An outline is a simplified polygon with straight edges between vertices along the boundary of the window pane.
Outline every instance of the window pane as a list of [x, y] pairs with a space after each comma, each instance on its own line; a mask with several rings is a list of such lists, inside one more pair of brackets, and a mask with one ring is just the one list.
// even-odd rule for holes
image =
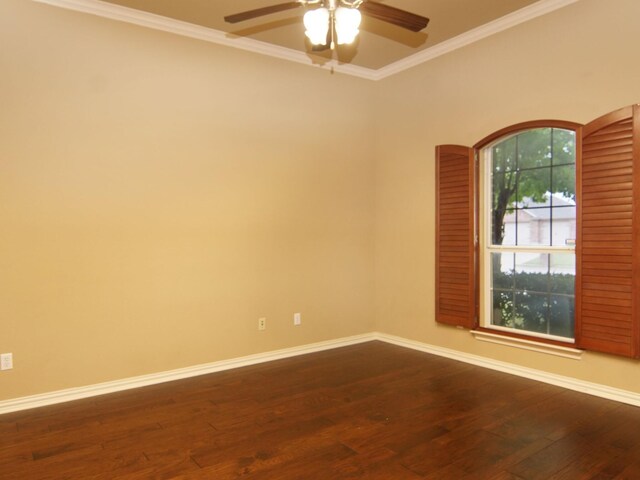
[[547, 294], [532, 293], [524, 291], [515, 291], [515, 318], [514, 322], [517, 328], [531, 332], [547, 334], [548, 332], [549, 319], [548, 298]]
[[505, 208], [514, 206], [513, 204], [516, 200], [516, 192], [515, 190], [517, 177], [516, 172], [508, 172], [504, 173], [494, 173], [492, 180], [491, 178], [493, 196], [492, 201], [491, 208], [495, 210], [495, 209], [500, 207]]
[[550, 245], [550, 233], [551, 233], [549, 220], [551, 211], [550, 208], [527, 208], [519, 211], [518, 217], [521, 221], [518, 223], [517, 234], [518, 245], [523, 246], [546, 246]]
[[506, 173], [494, 173], [492, 179], [492, 190], [493, 194], [492, 199], [492, 209], [495, 210], [501, 208], [503, 209], [508, 208], [513, 208], [516, 199], [515, 194], [516, 181], [517, 177], [516, 172], [508, 172]]
[[554, 193], [552, 200], [553, 206], [561, 206], [569, 204], [574, 204], [575, 194], [575, 186], [576, 182], [575, 175], [575, 164], [556, 166], [553, 169], [551, 187], [549, 191]]
[[511, 292], [493, 291], [492, 312], [492, 324], [498, 326], [510, 328], [515, 328], [513, 324], [513, 301]]
[[[516, 210], [512, 209], [508, 209], [501, 222], [499, 218], [499, 213], [494, 211], [494, 219], [493, 238], [492, 240], [494, 245], [499, 245], [512, 246], [517, 244], [516, 232], [517, 224]], [[495, 227], [502, 225], [501, 229]]]
[[515, 255], [512, 253], [492, 253], [491, 258], [492, 280], [492, 287], [493, 291], [492, 300], [492, 318], [491, 323], [495, 325], [513, 328], [513, 287], [514, 263]]
[[551, 144], [551, 128], [529, 130], [522, 133], [517, 136], [518, 160], [518, 168], [519, 170], [551, 165]]
[[557, 294], [574, 295], [575, 289], [575, 255], [571, 253], [550, 254], [550, 293]]
[[553, 164], [556, 165], [571, 163], [575, 163], [575, 132], [569, 130], [557, 129], [553, 129]]
[[551, 167], [522, 171], [519, 176], [518, 187], [518, 194], [521, 199], [517, 208], [522, 209], [518, 217], [522, 221], [518, 222], [517, 237], [517, 245], [524, 246], [551, 245], [550, 229], [546, 228], [549, 224], [550, 214], [548, 193], [551, 187]]
[[552, 220], [548, 224], [552, 231], [552, 246], [570, 246], [575, 245], [576, 233], [576, 207], [556, 207], [552, 209]]
[[546, 293], [549, 288], [549, 280], [548, 276], [549, 270], [549, 254], [539, 253], [517, 253], [515, 256], [515, 287], [517, 290], [541, 293]]
[[512, 137], [496, 145], [492, 149], [492, 157], [493, 161], [492, 170], [494, 174], [499, 173], [503, 173], [516, 170], [516, 137]]
[[574, 334], [574, 297], [570, 296], [552, 295], [550, 298], [550, 311], [549, 334], [569, 338], [573, 338]]
[[492, 263], [491, 267], [492, 269], [492, 289], [498, 289], [511, 290], [514, 286], [514, 264], [515, 254], [508, 252], [510, 253], [492, 253], [491, 257]]
[[[492, 229], [491, 233], [493, 245], [504, 245], [503, 238], [505, 236], [504, 219], [510, 212], [508, 211], [513, 208], [516, 199], [515, 195], [516, 191], [516, 137], [512, 137], [496, 145], [492, 149], [492, 164], [491, 168], [492, 176], [491, 204], [492, 214], [491, 221]], [[506, 244], [515, 245], [515, 237]]]
[[536, 169], [520, 171], [518, 177], [517, 194], [519, 198], [521, 208], [533, 208], [540, 205], [535, 205], [548, 201], [548, 194], [551, 190], [551, 167], [545, 167]]
[[505, 244], [502, 237], [506, 234], [504, 225], [505, 217], [509, 217], [509, 220], [515, 223], [515, 218], [508, 216], [512, 213], [515, 206], [516, 176], [516, 172], [509, 172], [505, 173], [497, 173], [493, 175], [492, 180], [492, 241], [494, 245], [515, 245], [515, 236]]

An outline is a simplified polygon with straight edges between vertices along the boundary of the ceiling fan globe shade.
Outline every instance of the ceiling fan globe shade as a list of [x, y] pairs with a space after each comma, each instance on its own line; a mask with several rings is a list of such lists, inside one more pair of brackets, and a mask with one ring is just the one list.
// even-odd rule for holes
[[324, 45], [327, 41], [327, 36], [330, 25], [330, 13], [328, 9], [324, 8], [318, 8], [307, 12], [304, 16], [304, 24], [306, 29], [305, 34], [313, 45]]
[[337, 42], [339, 45], [350, 44], [355, 40], [359, 32], [359, 28], [362, 18], [361, 13], [355, 8], [338, 7], [335, 12], [335, 26], [337, 37]]

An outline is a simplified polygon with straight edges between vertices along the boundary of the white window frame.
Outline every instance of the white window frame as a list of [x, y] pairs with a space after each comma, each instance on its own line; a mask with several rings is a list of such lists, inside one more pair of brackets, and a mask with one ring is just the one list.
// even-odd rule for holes
[[[570, 344], [575, 344], [575, 335], [571, 338], [494, 325], [491, 323], [492, 315], [492, 292], [491, 257], [492, 253], [535, 253], [546, 254], [571, 253], [575, 254], [575, 246], [553, 246], [535, 247], [513, 246], [497, 246], [492, 244], [491, 218], [492, 206], [492, 197], [491, 193], [492, 183], [492, 151], [494, 146], [514, 136], [519, 135], [527, 131], [546, 127], [533, 127], [517, 131], [499, 138], [480, 150], [480, 158], [479, 173], [482, 185], [480, 202], [481, 212], [481, 235], [482, 241], [480, 245], [482, 252], [481, 274], [482, 278], [481, 297], [483, 306], [480, 318], [480, 325], [487, 329], [555, 341]], [[549, 126], [545, 128], [562, 128]]]

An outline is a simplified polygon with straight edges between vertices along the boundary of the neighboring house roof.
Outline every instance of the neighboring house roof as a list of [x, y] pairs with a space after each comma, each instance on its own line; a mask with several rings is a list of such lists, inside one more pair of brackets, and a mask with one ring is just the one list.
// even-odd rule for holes
[[[522, 215], [526, 215], [532, 220], [540, 220], [538, 221], [550, 220], [552, 214], [554, 220], [570, 220], [576, 218], [575, 201], [565, 197], [557, 195], [546, 195], [544, 202], [534, 202], [530, 197], [524, 197], [522, 202], [516, 204], [517, 211]], [[510, 223], [515, 222], [515, 214], [511, 213], [505, 216], [505, 223]]]

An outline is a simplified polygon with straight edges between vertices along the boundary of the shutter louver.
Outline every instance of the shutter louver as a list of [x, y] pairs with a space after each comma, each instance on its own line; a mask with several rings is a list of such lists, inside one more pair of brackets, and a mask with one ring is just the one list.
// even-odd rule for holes
[[576, 340], [579, 348], [637, 358], [640, 353], [640, 324], [638, 304], [640, 292], [640, 257], [640, 223], [636, 220], [640, 203], [640, 118], [638, 106], [633, 106], [613, 112], [583, 127], [581, 165], [578, 177], [579, 184], [576, 298]]
[[477, 272], [476, 235], [476, 177], [473, 150], [467, 147], [447, 145], [437, 147], [436, 156], [436, 320], [441, 323], [469, 328], [476, 327]]

